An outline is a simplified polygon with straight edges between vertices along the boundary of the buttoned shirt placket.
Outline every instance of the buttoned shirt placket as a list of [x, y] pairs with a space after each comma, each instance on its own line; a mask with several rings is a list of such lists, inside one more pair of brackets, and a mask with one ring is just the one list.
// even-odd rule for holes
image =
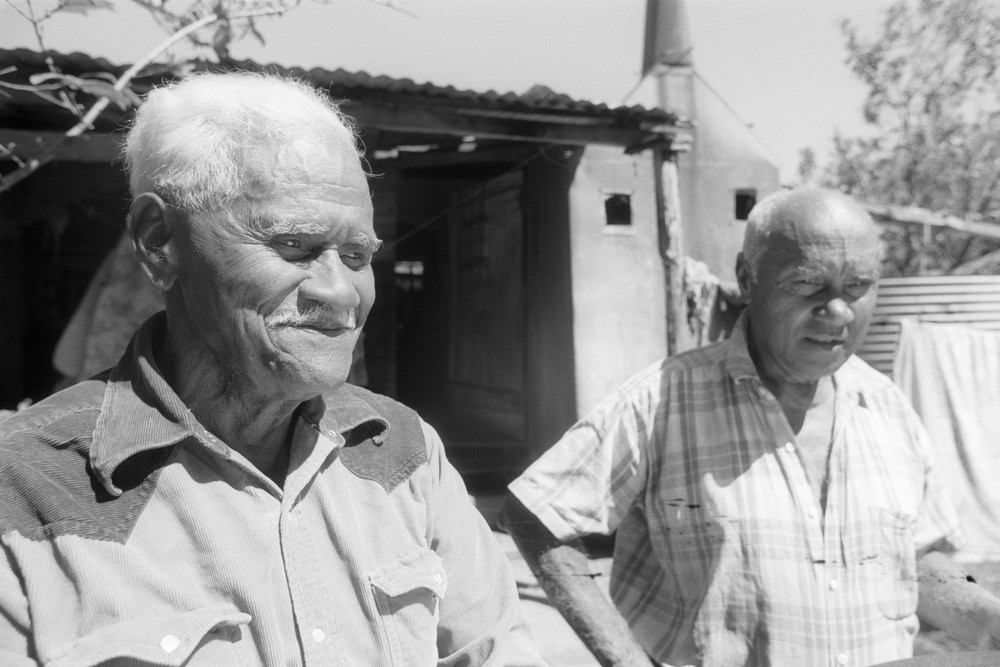
[[310, 502], [308, 493], [302, 493], [317, 475], [323, 464], [344, 441], [340, 434], [329, 432], [309, 433], [316, 427], [298, 418], [290, 447], [288, 469], [283, 490], [243, 457], [206, 432], [197, 437], [214, 450], [225, 450], [224, 457], [243, 469], [272, 497], [280, 504], [279, 539], [284, 573], [293, 607], [298, 643], [305, 665], [345, 667], [345, 649], [335, 619], [329, 616], [330, 601], [337, 598], [328, 578], [321, 575], [332, 571], [332, 565], [319, 563], [313, 545], [313, 539], [328, 539], [327, 535], [314, 535], [316, 526], [311, 527], [301, 517], [304, 503]]
[[[844, 426], [851, 413], [843, 408], [851, 398], [838, 394], [834, 406], [834, 426], [828, 464], [827, 499], [825, 512], [812, 490], [799, 454], [797, 440], [777, 400], [758, 380], [754, 380], [757, 384], [757, 394], [764, 417], [775, 435], [774, 456], [785, 473], [789, 492], [805, 531], [817, 591], [822, 597], [826, 621], [823, 627], [830, 627], [839, 605], [838, 599], [845, 594], [844, 587], [848, 584], [841, 538], [843, 524], [844, 492], [843, 458]], [[831, 665], [841, 666], [850, 664], [850, 656], [839, 647], [831, 645], [829, 634], [824, 639]]]
[[[848, 439], [847, 430], [854, 416], [854, 405], [858, 397], [845, 394], [837, 382], [837, 397], [835, 403], [833, 438], [828, 465], [827, 508], [824, 517], [824, 542], [823, 567], [828, 579], [824, 589], [827, 593], [827, 622], [824, 627], [835, 627], [843, 614], [838, 612], [844, 607], [840, 600], [846, 596], [856, 596], [854, 589], [859, 583], [848, 568], [845, 557], [843, 539], [847, 501], [846, 495], [847, 491], [845, 470], [846, 460], [845, 451]], [[841, 667], [852, 664], [852, 656], [841, 646], [831, 645], [828, 640], [829, 664]]]
[[317, 539], [328, 539], [329, 536], [313, 534], [320, 527], [302, 519], [303, 505], [308, 502], [308, 494], [302, 493], [318, 473], [322, 465], [337, 447], [343, 444], [343, 436], [333, 433], [309, 433], [314, 427], [300, 419], [294, 434], [288, 473], [282, 498], [279, 525], [282, 557], [293, 606], [298, 637], [306, 665], [316, 665], [344, 667], [345, 648], [335, 619], [330, 613], [330, 601], [338, 598], [328, 577], [323, 577], [320, 573], [333, 571], [332, 564], [320, 563], [312, 542]]

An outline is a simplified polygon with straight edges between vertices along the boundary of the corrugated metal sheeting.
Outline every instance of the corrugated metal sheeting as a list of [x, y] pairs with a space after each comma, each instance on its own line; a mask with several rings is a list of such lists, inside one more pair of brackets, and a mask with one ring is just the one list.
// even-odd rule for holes
[[1000, 276], [927, 276], [929, 277], [884, 278], [879, 283], [879, 292], [869, 332], [857, 355], [884, 374], [891, 375], [894, 355], [898, 346], [901, 318], [916, 318], [924, 322], [947, 323], [985, 329], [1000, 330]]

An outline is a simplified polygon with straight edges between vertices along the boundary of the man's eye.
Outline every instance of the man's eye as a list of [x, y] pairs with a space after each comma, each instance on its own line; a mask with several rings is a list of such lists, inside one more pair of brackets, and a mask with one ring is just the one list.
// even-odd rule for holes
[[292, 261], [300, 261], [308, 258], [314, 254], [313, 249], [306, 247], [302, 239], [294, 237], [278, 237], [271, 241], [272, 245], [283, 258]]
[[347, 249], [341, 251], [341, 257], [345, 264], [353, 268], [359, 268], [369, 263], [370, 259], [370, 255], [368, 252], [361, 250], [345, 250]]
[[281, 249], [301, 249], [303, 246], [301, 239], [296, 237], [282, 236], [271, 239], [271, 244]]
[[794, 293], [799, 295], [810, 296], [824, 289], [825, 285], [823, 281], [812, 278], [795, 278], [786, 283], [789, 286], [785, 289], [789, 289]]
[[859, 281], [854, 281], [846, 285], [844, 289], [847, 294], [854, 298], [860, 298], [868, 292], [874, 284], [874, 281], [863, 280]]

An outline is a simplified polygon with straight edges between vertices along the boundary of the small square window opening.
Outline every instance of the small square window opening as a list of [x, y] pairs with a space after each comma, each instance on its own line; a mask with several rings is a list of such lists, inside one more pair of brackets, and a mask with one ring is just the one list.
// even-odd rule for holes
[[626, 194], [613, 194], [606, 196], [604, 202], [606, 224], [610, 226], [630, 226], [632, 223], [632, 213], [631, 208], [630, 195]]
[[742, 189], [735, 192], [735, 219], [739, 221], [745, 221], [747, 220], [751, 210], [757, 202], [757, 193], [755, 189]]

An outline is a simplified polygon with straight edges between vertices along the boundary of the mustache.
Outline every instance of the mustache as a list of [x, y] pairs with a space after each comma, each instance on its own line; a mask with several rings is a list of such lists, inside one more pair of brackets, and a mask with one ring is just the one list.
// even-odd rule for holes
[[265, 318], [266, 325], [274, 327], [309, 327], [321, 329], [347, 329], [351, 330], [357, 327], [356, 309], [336, 312], [321, 308], [312, 308], [304, 311], [279, 311]]

